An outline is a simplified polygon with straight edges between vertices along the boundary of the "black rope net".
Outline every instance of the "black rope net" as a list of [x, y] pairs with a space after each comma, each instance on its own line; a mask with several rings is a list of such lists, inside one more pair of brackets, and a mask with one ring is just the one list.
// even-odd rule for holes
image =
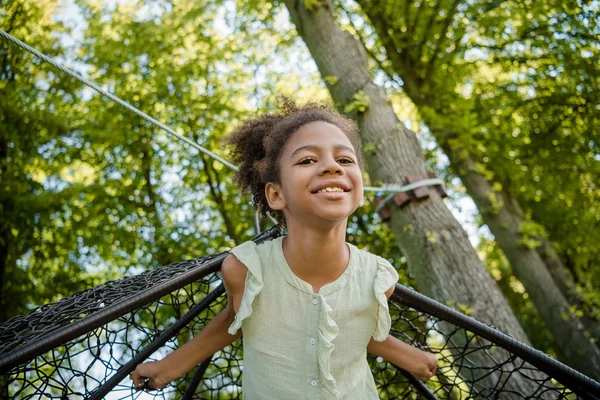
[[[243, 352], [240, 340], [217, 353], [209, 360], [160, 391], [136, 392], [127, 376], [140, 361], [160, 358], [187, 341], [224, 308], [226, 303], [218, 270], [225, 253], [175, 264], [117, 281], [111, 281], [87, 291], [77, 293], [56, 303], [40, 307], [27, 316], [13, 318], [0, 326], [0, 398], [21, 399], [90, 399], [99, 398], [122, 399], [242, 399]], [[390, 311], [393, 321], [392, 334], [408, 343], [436, 354], [439, 360], [438, 374], [425, 384], [381, 359], [371, 357], [370, 362], [381, 399], [462, 399], [475, 398], [526, 399], [583, 399], [600, 397], [600, 384], [489, 327], [401, 286], [397, 284], [397, 290], [390, 300]], [[282, 234], [278, 228], [255, 239], [259, 242]]]

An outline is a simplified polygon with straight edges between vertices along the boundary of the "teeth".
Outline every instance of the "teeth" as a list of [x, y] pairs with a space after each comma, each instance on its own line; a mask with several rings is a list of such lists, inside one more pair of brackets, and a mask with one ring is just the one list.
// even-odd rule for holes
[[338, 187], [327, 187], [322, 189], [321, 189], [316, 193], [327, 192], [344, 192], [344, 190]]

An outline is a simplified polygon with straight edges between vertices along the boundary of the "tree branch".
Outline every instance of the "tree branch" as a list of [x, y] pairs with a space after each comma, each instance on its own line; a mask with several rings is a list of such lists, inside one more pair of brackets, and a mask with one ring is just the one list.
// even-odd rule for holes
[[407, 30], [407, 36], [410, 37], [412, 36], [412, 33], [410, 29], [410, 8], [412, 4], [411, 0], [405, 0], [405, 8], [404, 17], [406, 22]]
[[224, 221], [227, 235], [237, 244], [239, 240], [236, 234], [235, 229], [227, 213], [222, 193], [219, 187], [221, 183], [218, 177], [218, 173], [211, 167], [210, 162], [203, 154], [202, 156], [203, 168], [207, 178], [211, 195], [217, 206], [219, 212]]
[[423, 79], [427, 80], [431, 75], [436, 63], [439, 52], [446, 39], [446, 34], [456, 12], [457, 7], [461, 0], [454, 0], [454, 2], [448, 11], [448, 13], [444, 21], [443, 26], [440, 32], [438, 40], [436, 44], [432, 55], [428, 62], [428, 64], [426, 67], [426, 73]]
[[416, 14], [415, 18], [411, 27], [410, 23], [407, 27], [407, 31], [409, 35], [409, 37], [411, 37], [416, 28], [419, 24], [420, 19], [422, 12], [425, 7], [425, 6], [424, 2], [421, 2]]
[[[441, 4], [443, 0], [438, 0], [435, 5], [433, 12], [430, 15], [430, 17], [426, 25], [427, 29], [424, 34], [421, 44], [426, 44], [433, 30], [434, 23], [437, 15], [438, 14], [441, 7]], [[424, 46], [418, 46], [422, 48]]]
[[354, 24], [351, 18], [350, 14], [343, 6], [340, 2], [340, 7], [344, 13], [346, 13], [350, 24], [352, 27], [359, 41], [362, 45], [366, 52], [370, 57], [386, 75], [393, 82], [400, 88], [402, 87], [402, 84], [395, 79], [392, 72], [387, 68], [383, 64], [371, 50], [367, 47], [366, 42], [364, 38], [361, 33]]

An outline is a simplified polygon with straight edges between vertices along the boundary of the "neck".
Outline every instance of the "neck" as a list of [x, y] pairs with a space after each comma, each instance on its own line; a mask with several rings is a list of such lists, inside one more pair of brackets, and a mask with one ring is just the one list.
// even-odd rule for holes
[[315, 287], [328, 283], [336, 279], [347, 267], [349, 259], [349, 250], [345, 243], [346, 227], [347, 222], [345, 221], [325, 229], [321, 228], [316, 229], [309, 227], [305, 224], [288, 224], [288, 236], [284, 239], [283, 248], [285, 257], [293, 272], [302, 279], [310, 283]]

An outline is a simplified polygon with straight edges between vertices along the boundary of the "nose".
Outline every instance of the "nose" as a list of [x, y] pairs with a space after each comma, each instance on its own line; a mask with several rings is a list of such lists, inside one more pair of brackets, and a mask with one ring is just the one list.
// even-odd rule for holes
[[343, 174], [343, 169], [337, 161], [332, 157], [328, 157], [322, 161], [322, 166], [320, 171], [320, 175], [329, 174]]

